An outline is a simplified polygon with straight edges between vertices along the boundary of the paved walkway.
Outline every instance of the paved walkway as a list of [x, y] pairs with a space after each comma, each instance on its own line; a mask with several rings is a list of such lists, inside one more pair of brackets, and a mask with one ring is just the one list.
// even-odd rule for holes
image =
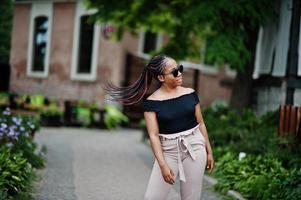
[[[149, 146], [141, 142], [142, 132], [137, 130], [121, 130], [117, 131], [97, 130], [92, 130], [76, 128], [44, 128], [36, 134], [35, 140], [41, 145], [46, 145], [48, 150], [46, 168], [40, 171], [41, 179], [36, 186], [36, 200], [142, 200], [144, 193], [154, 160], [151, 150]], [[203, 200], [219, 200], [215, 193], [211, 192], [206, 181], [204, 183]], [[169, 196], [168, 200], [179, 200], [179, 181], [178, 179]]]

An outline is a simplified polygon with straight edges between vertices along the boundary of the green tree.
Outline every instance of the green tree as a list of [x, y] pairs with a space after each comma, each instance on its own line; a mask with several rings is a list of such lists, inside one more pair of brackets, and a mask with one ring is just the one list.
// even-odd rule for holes
[[121, 36], [124, 29], [135, 33], [142, 27], [151, 31], [160, 31], [169, 35], [170, 39], [169, 43], [160, 50], [161, 51], [177, 59], [183, 59], [200, 55], [200, 41], [206, 39], [206, 52], [205, 61], [210, 64], [215, 64], [219, 65], [227, 62], [232, 68], [237, 70], [237, 76], [234, 83], [231, 101], [231, 106], [239, 111], [249, 105], [254, 64], [254, 58], [259, 27], [265, 24], [275, 16], [274, 7], [276, 1], [270, 0], [238, 0], [234, 1], [226, 0], [143, 0], [87, 0], [87, 7], [97, 8], [98, 11], [94, 17], [102, 22], [109, 22], [115, 24], [118, 30], [117, 35]]
[[10, 38], [11, 34], [12, 20], [12, 1], [10, 0], [2, 0], [0, 4], [0, 63], [8, 63], [9, 61], [10, 44], [11, 42]]

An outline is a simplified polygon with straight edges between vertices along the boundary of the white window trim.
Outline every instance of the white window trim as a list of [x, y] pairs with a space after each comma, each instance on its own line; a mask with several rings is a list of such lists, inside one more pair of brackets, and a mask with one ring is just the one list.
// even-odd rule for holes
[[[147, 32], [143, 29], [141, 29], [139, 33], [139, 37], [138, 50], [138, 56], [145, 59], [150, 59], [151, 57], [151, 55], [149, 54], [147, 54], [143, 52], [144, 46], [145, 32]], [[159, 50], [162, 46], [163, 35], [160, 31], [159, 33], [157, 33], [156, 50]]]
[[91, 69], [91, 73], [89, 74], [85, 74], [77, 73], [78, 64], [77, 60], [78, 58], [79, 46], [80, 24], [80, 20], [81, 16], [94, 14], [97, 11], [94, 9], [87, 10], [84, 5], [83, 1], [78, 1], [76, 7], [76, 11], [74, 28], [73, 49], [72, 54], [71, 75], [71, 80], [76, 81], [95, 81], [97, 77], [97, 71], [98, 55], [100, 36], [100, 24], [95, 23], [94, 27], [93, 40], [92, 50]]
[[235, 78], [237, 74], [237, 71], [233, 69], [230, 68], [230, 65], [226, 64], [225, 67], [225, 72], [226, 76], [233, 78]]
[[[52, 2], [34, 2], [32, 4], [30, 16], [29, 35], [29, 39], [27, 57], [27, 76], [31, 77], [40, 78], [45, 78], [48, 76], [49, 70], [49, 60], [50, 52], [51, 40], [52, 26], [53, 10], [53, 6]], [[34, 28], [34, 22], [35, 18], [40, 16], [44, 16], [48, 17], [48, 24], [49, 22], [48, 30], [47, 41], [45, 57], [45, 67], [43, 72], [36, 72], [32, 70], [33, 60], [32, 62], [33, 54], [32, 50], [33, 52]]]

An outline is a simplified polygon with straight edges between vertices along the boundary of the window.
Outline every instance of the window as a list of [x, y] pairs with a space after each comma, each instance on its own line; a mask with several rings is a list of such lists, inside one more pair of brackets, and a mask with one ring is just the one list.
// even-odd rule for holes
[[89, 20], [90, 16], [94, 14], [97, 10], [87, 10], [83, 2], [79, 0], [77, 3], [75, 20], [72, 58], [71, 73], [71, 80], [80, 81], [95, 81], [97, 77], [97, 64], [99, 56], [98, 55], [98, 51], [100, 31], [100, 25], [93, 23]]
[[34, 35], [33, 46], [33, 50], [32, 61], [33, 59], [32, 66], [32, 71], [37, 72], [43, 72], [45, 69], [46, 48], [47, 44], [48, 24], [48, 18], [44, 16], [40, 16], [42, 17], [36, 17], [34, 21]]
[[149, 53], [150, 53], [155, 50], [159, 49], [162, 45], [162, 34], [160, 33], [155, 33], [148, 31], [141, 30], [140, 32], [139, 39], [139, 44], [138, 55], [144, 58], [148, 59], [150, 58]]
[[49, 59], [51, 39], [52, 14], [52, 6], [53, 8], [52, 2], [33, 2], [32, 4], [30, 16], [29, 42], [28, 43], [27, 66], [27, 75], [31, 77], [40, 78], [45, 78], [48, 76], [49, 66]]
[[85, 15], [81, 17], [80, 24], [80, 30], [79, 45], [78, 64], [77, 73], [91, 73], [91, 68], [92, 52], [93, 40], [94, 24], [89, 23], [88, 21], [89, 15]]
[[144, 43], [143, 52], [144, 53], [148, 54], [149, 53], [152, 51], [156, 50], [157, 36], [158, 38], [157, 34], [153, 33], [149, 31], [148, 30], [145, 34], [144, 38], [144, 42], [142, 43]]

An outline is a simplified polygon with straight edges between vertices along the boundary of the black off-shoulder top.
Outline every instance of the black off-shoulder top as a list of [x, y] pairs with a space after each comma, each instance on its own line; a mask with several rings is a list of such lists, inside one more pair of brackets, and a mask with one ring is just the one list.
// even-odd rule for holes
[[195, 90], [193, 92], [179, 96], [171, 99], [161, 100], [149, 100], [147, 99], [143, 101], [143, 108], [144, 112], [155, 112], [157, 119], [159, 127], [159, 134], [171, 134], [187, 130], [197, 126], [198, 123], [195, 116], [195, 105], [199, 102], [199, 98]]

